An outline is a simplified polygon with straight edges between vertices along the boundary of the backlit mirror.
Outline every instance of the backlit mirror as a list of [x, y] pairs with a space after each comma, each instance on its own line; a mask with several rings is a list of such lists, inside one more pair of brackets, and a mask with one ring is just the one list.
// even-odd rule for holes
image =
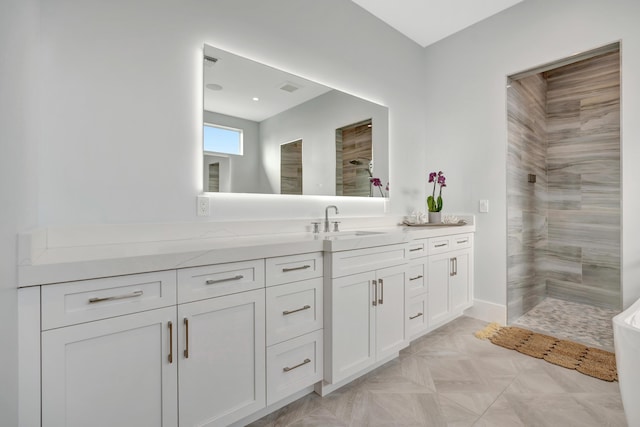
[[383, 106], [211, 46], [204, 45], [203, 179], [205, 192], [215, 192], [381, 197], [388, 196], [388, 108]]

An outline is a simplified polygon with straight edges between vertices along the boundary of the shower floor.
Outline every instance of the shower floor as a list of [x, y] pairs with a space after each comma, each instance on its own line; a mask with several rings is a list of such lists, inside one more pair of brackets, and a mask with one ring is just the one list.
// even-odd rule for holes
[[553, 298], [547, 298], [511, 324], [517, 326], [554, 336], [558, 338], [570, 340], [609, 351], [614, 351], [612, 318], [620, 312], [616, 310], [602, 308], [580, 303], [566, 301]]

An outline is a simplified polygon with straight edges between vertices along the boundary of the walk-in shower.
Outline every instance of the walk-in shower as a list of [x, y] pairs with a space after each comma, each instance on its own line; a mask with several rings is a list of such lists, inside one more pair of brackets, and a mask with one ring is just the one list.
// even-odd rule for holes
[[621, 310], [620, 242], [621, 214], [620, 99], [620, 51], [617, 43], [551, 65], [511, 76], [507, 86], [508, 140], [507, 149], [507, 233], [508, 237], [507, 308], [508, 323], [512, 323], [548, 297], [581, 303], [606, 309]]

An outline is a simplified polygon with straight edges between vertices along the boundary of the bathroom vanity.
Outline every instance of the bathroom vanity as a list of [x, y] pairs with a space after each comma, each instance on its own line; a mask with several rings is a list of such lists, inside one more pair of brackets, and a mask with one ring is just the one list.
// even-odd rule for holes
[[[138, 236], [154, 235], [146, 240], [131, 241], [131, 230], [95, 228], [92, 241], [84, 240], [88, 230], [75, 234], [67, 230], [39, 230], [20, 237], [20, 379], [21, 415], [25, 425], [60, 426], [164, 425], [244, 425], [314, 390], [323, 396], [393, 358], [415, 338], [459, 316], [473, 303], [473, 225], [410, 229], [387, 225], [335, 233], [287, 232], [240, 235], [238, 230], [253, 232], [250, 225], [219, 224], [212, 230], [173, 230], [174, 240], [158, 239], [158, 234], [137, 231]], [[300, 226], [295, 220], [280, 229]]]

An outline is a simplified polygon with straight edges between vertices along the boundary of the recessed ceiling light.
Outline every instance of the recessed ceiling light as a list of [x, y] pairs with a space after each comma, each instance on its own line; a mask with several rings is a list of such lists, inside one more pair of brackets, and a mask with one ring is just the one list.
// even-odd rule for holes
[[224, 88], [220, 85], [212, 83], [208, 83], [210, 84], [206, 84], [206, 88], [215, 91], [219, 91], [223, 89]]
[[255, 101], [259, 101], [259, 98], [257, 97], [253, 97], [252, 100]]

